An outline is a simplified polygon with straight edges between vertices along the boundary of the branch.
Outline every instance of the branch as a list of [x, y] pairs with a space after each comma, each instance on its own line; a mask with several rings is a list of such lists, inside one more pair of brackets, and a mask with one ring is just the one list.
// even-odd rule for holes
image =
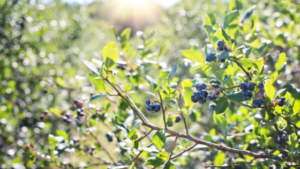
[[[144, 150], [139, 150], [139, 152], [136, 157], [126, 164], [127, 165], [129, 165], [138, 159], [138, 158], [142, 153]], [[153, 143], [152, 143], [147, 146], [148, 147], [149, 147], [153, 145]]]
[[183, 114], [181, 103], [181, 92], [179, 91], [180, 92], [178, 100], [180, 110], [182, 118], [183, 118], [184, 123], [186, 131], [186, 134], [189, 135], [189, 132], [187, 127], [186, 118]]
[[[192, 136], [179, 133], [176, 132], [168, 129], [165, 129], [165, 130], [168, 134], [182, 138], [185, 138], [197, 144], [201, 144], [220, 150], [232, 153], [240, 154], [244, 155], [248, 155], [257, 158], [271, 158], [271, 156], [263, 153], [256, 153], [249, 151], [245, 150], [241, 150], [232, 148], [225, 146], [209, 142], [196, 138]], [[129, 96], [124, 96], [111, 82], [106, 79], [106, 80], [118, 93], [129, 105], [134, 111], [137, 115], [142, 121], [143, 122], [142, 125], [146, 126], [152, 129], [153, 130], [161, 130], [162, 128], [155, 126], [148, 121], [143, 114], [136, 106], [132, 101]]]
[[158, 93], [160, 98], [160, 102], [162, 110], [163, 115], [164, 125], [165, 129], [167, 129], [166, 121], [165, 114], [165, 110], [167, 109], [164, 109], [163, 105], [163, 101], [160, 93], [158, 90]]
[[142, 137], [137, 140], [138, 143], [140, 141], [149, 135], [153, 130], [152, 128], [151, 130]]
[[228, 89], [232, 89], [240, 87], [240, 85], [236, 85], [238, 86], [234, 86], [226, 88], [220, 88], [219, 91], [228, 90]]
[[180, 156], [184, 153], [194, 148], [197, 144], [196, 142], [195, 144], [187, 149], [186, 149], [180, 153], [175, 156], [171, 158], [171, 160], [175, 159]]
[[251, 82], [252, 79], [250, 73], [244, 69], [244, 67], [237, 61], [231, 60], [234, 62], [241, 68], [248, 77]]

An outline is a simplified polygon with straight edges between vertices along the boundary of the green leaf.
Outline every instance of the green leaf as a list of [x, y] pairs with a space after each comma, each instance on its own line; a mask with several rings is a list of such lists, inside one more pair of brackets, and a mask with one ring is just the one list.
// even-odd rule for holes
[[229, 52], [223, 51], [221, 54], [217, 55], [218, 60], [231, 58], [234, 57], [230, 55]]
[[223, 27], [221, 27], [222, 32], [222, 36], [226, 44], [230, 44], [228, 45], [231, 46], [232, 42], [230, 37], [227, 33]]
[[161, 48], [159, 53], [159, 57], [160, 56], [164, 55], [167, 49], [168, 45], [166, 44], [164, 44]]
[[168, 161], [165, 166], [164, 169], [175, 169], [175, 165], [170, 161]]
[[190, 60], [194, 62], [203, 63], [205, 63], [205, 59], [201, 53], [202, 52], [196, 51], [192, 51], [184, 50], [182, 51], [181, 51], [184, 56], [185, 57]]
[[131, 90], [131, 85], [127, 84], [126, 84], [124, 88], [126, 94], [127, 93]]
[[66, 131], [60, 130], [56, 130], [56, 135], [64, 137], [65, 140], [68, 140], [69, 137]]
[[229, 4], [229, 11], [232, 11], [237, 9], [238, 10], [242, 9], [243, 7], [241, 0], [231, 0]]
[[116, 116], [114, 121], [115, 125], [123, 130], [127, 133], [129, 133], [130, 130], [129, 129], [125, 124], [120, 122], [119, 118]]
[[84, 64], [91, 70], [95, 73], [99, 75], [101, 74], [99, 73], [96, 66], [90, 62], [84, 59], [81, 59]]
[[159, 151], [162, 151], [165, 141], [166, 141], [165, 132], [164, 130], [158, 130], [153, 137], [152, 141], [155, 146], [156, 146]]
[[184, 149], [187, 141], [186, 139], [183, 139], [181, 143], [181, 145]]
[[105, 94], [98, 94], [100, 95], [95, 95], [91, 97], [90, 101], [92, 101], [103, 97], [107, 95]]
[[132, 128], [136, 128], [139, 124], [141, 124], [142, 121], [139, 119], [137, 119], [133, 121]]
[[130, 139], [134, 139], [137, 138], [137, 129], [136, 128], [132, 128], [134, 129], [130, 130], [130, 132], [129, 132], [127, 137]]
[[216, 22], [216, 19], [214, 15], [212, 13], [208, 13], [210, 14], [206, 15], [204, 22], [204, 28], [207, 34], [207, 35], [211, 42], [213, 42], [213, 36], [216, 31], [216, 28], [215, 30], [214, 26]]
[[153, 89], [157, 89], [156, 88], [158, 85], [156, 81], [149, 76], [146, 76], [146, 79], [148, 82], [153, 88]]
[[215, 124], [219, 127], [220, 130], [225, 131], [227, 127], [227, 123], [224, 115], [222, 114], [217, 114], [214, 112], [213, 116], [213, 120]]
[[179, 60], [177, 60], [177, 61], [173, 67], [172, 70], [169, 75], [169, 79], [170, 81], [173, 75], [176, 71], [178, 66]]
[[52, 148], [53, 149], [55, 149], [57, 141], [55, 138], [56, 137], [51, 134], [49, 134], [48, 137], [48, 142]]
[[153, 157], [151, 158], [149, 158], [145, 164], [146, 166], [153, 167], [157, 167], [163, 165], [165, 162], [165, 160], [161, 158], [155, 157], [156, 158]]
[[219, 101], [217, 103], [215, 108], [216, 114], [219, 114], [224, 112], [227, 108], [229, 104], [228, 101], [228, 99], [224, 97], [221, 97]]
[[239, 15], [237, 10], [235, 10], [229, 13], [227, 13], [227, 15], [225, 17], [224, 21], [224, 25], [223, 25], [225, 29], [230, 25], [230, 22], [231, 24], [234, 20], [238, 19]]
[[92, 81], [97, 91], [102, 92], [106, 92], [105, 85], [105, 83], [103, 79], [101, 78], [94, 78], [96, 79], [92, 79], [94, 80]]
[[254, 61], [251, 59], [245, 58], [240, 60], [237, 62], [241, 63], [244, 68], [248, 68], [253, 66], [254, 65]]
[[265, 59], [261, 58], [259, 59], [254, 62], [257, 66], [258, 72], [261, 73], [262, 73], [263, 68], [264, 64], [264, 60]]
[[252, 6], [252, 7], [248, 9], [245, 13], [241, 22], [244, 23], [244, 21], [248, 19], [251, 15], [255, 7], [256, 6]]
[[231, 92], [231, 93], [227, 95], [227, 98], [233, 101], [241, 102], [244, 101], [244, 96], [243, 98], [242, 92]]
[[123, 31], [121, 34], [121, 43], [124, 44], [129, 40], [131, 32], [131, 29], [129, 28], [127, 28], [124, 30]]
[[280, 53], [278, 57], [278, 59], [276, 63], [275, 62], [275, 67], [276, 71], [280, 71], [283, 66], [285, 65], [287, 60], [286, 53]]
[[277, 96], [286, 91], [286, 88], [282, 88], [284, 89], [281, 89], [277, 91], [276, 91], [275, 95], [273, 99], [276, 99]]
[[218, 153], [215, 158], [214, 160], [214, 164], [217, 165], [223, 165], [225, 161], [226, 156], [222, 151], [218, 151]]
[[266, 95], [272, 100], [274, 98], [275, 94], [276, 91], [274, 86], [270, 84], [265, 84], [265, 87], [264, 87]]
[[115, 38], [118, 38], [118, 32], [116, 28], [114, 27], [112, 27], [113, 34], [115, 35]]
[[113, 69], [112, 68], [116, 63], [119, 58], [119, 53], [118, 49], [114, 48], [115, 47], [115, 43], [113, 42], [111, 43], [106, 44], [106, 45], [103, 49], [102, 54], [103, 52], [103, 56], [104, 64], [107, 70]]

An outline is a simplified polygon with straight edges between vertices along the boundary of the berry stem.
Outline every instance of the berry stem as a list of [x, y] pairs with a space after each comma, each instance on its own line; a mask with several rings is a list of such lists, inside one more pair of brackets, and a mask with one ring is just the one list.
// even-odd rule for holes
[[182, 109], [181, 100], [181, 93], [180, 91], [179, 98], [177, 99], [179, 106], [181, 115], [183, 119], [186, 131], [186, 134], [189, 135], [188, 126], [187, 128], [186, 118], [183, 113]]
[[167, 107], [164, 109], [162, 97], [160, 93], [160, 91], [158, 91], [158, 92], [160, 99], [160, 103], [162, 110], [163, 115], [164, 125], [165, 129], [167, 129], [166, 119], [165, 115], [165, 111], [167, 108]]
[[241, 65], [242, 64], [237, 61], [231, 60], [234, 62], [241, 68], [248, 77], [249, 81], [253, 80], [252, 79], [250, 73], [244, 69], [245, 68]]

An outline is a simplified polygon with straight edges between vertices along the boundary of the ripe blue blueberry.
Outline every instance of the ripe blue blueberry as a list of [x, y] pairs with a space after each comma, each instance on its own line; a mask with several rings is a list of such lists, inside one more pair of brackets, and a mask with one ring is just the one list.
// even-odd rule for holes
[[198, 101], [196, 100], [194, 95], [191, 96], [191, 101], [195, 103]]
[[153, 106], [151, 105], [147, 105], [146, 109], [147, 107], [147, 110], [152, 111], [153, 107], [152, 109]]
[[231, 39], [231, 42], [234, 43], [236, 41], [233, 39]]
[[259, 100], [253, 100], [252, 105], [254, 105], [252, 106], [256, 108], [260, 107], [261, 104]]
[[146, 103], [148, 105], [152, 102], [149, 100], [147, 100]]
[[246, 82], [245, 84], [244, 82], [240, 84], [240, 88], [243, 90], [247, 90], [247, 87], [248, 89]]
[[113, 139], [108, 133], [105, 135], [108, 141], [111, 142], [113, 141]]
[[253, 94], [249, 91], [243, 91], [242, 94], [245, 100], [247, 100], [251, 99], [252, 95]]
[[153, 105], [154, 108], [153, 108], [155, 112], [161, 111], [160, 110], [160, 105], [158, 104]]
[[217, 42], [218, 47], [223, 47], [224, 46], [224, 42], [221, 40]]
[[198, 92], [194, 92], [193, 97], [194, 95], [195, 100], [197, 100], [197, 101], [201, 99], [200, 93]]
[[255, 84], [251, 82], [250, 84], [249, 82], [249, 90], [252, 91], [255, 89]]
[[207, 86], [204, 82], [202, 85], [201, 83], [201, 88], [204, 89], [206, 89]]
[[211, 55], [207, 55], [206, 57], [206, 61], [209, 62], [211, 62], [213, 60], [213, 56]]
[[264, 84], [263, 83], [259, 83], [258, 86], [258, 88], [264, 88]]
[[179, 115], [178, 115], [175, 120], [176, 123], [180, 122], [181, 118]]
[[225, 59], [219, 59], [218, 61], [222, 63], [226, 62], [225, 61]]
[[201, 91], [202, 90], [202, 86], [200, 85], [199, 85], [196, 87], [198, 91]]
[[223, 47], [219, 47], [218, 46], [217, 51], [223, 51]]
[[213, 99], [212, 95], [208, 95], [206, 99], [209, 101], [212, 101]]
[[210, 109], [208, 110], [215, 110], [216, 105], [212, 103], [211, 103], [208, 108]]
[[284, 104], [284, 102], [280, 100], [278, 101], [278, 105], [282, 107]]
[[281, 97], [280, 100], [280, 101], [284, 103], [285, 101], [285, 97]]
[[221, 83], [217, 80], [211, 80], [210, 82], [211, 86], [215, 88], [219, 88], [219, 86]]
[[201, 91], [200, 94], [200, 96], [206, 98], [208, 94], [207, 91]]

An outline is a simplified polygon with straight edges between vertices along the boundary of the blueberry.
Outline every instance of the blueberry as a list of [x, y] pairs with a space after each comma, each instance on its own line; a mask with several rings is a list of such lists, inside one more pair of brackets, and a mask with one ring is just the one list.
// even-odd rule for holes
[[208, 108], [211, 110], [215, 110], [216, 105], [214, 104], [210, 104]]
[[201, 98], [198, 102], [201, 104], [204, 104], [206, 102], [206, 98], [202, 97]]
[[207, 86], [204, 82], [202, 85], [201, 83], [201, 88], [204, 89], [206, 89]]
[[264, 100], [262, 99], [258, 99], [259, 102], [262, 106], [264, 104]]
[[243, 91], [242, 94], [245, 100], [247, 100], [251, 99], [252, 95], [253, 94], [249, 91]]
[[225, 45], [223, 48], [224, 51], [227, 51], [228, 49]]
[[84, 116], [84, 112], [80, 111], [82, 112], [77, 112], [77, 115], [81, 117]]
[[106, 135], [105, 135], [108, 141], [111, 142], [113, 141], [113, 138], [111, 137], [112, 136], [107, 133]]
[[146, 103], [148, 105], [152, 102], [149, 100], [147, 100]]
[[209, 82], [213, 85], [210, 85], [215, 88], [219, 88], [219, 86], [221, 83], [217, 80], [212, 80]]
[[199, 85], [196, 87], [198, 91], [201, 91], [202, 90], [202, 86], [200, 85]]
[[262, 93], [264, 93], [265, 92], [264, 88], [259, 88], [259, 92]]
[[215, 91], [216, 96], [218, 96], [222, 93], [218, 90]]
[[217, 42], [218, 47], [223, 47], [224, 46], [224, 42], [221, 40]]
[[247, 90], [247, 87], [248, 89], [246, 82], [245, 84], [244, 82], [240, 84], [240, 88], [243, 90]]
[[194, 92], [193, 97], [194, 95], [195, 100], [197, 101], [201, 99], [200, 93], [198, 92]]
[[218, 51], [223, 51], [223, 48], [218, 47], [217, 50]]
[[260, 102], [257, 100], [253, 100], [252, 103], [253, 107], [257, 108], [260, 107]]
[[248, 84], [250, 82], [247, 80], [243, 81]]
[[198, 101], [196, 100], [194, 95], [191, 96], [191, 101], [195, 103]]
[[46, 111], [42, 114], [47, 115], [48, 113], [48, 111]]
[[209, 62], [211, 62], [213, 60], [213, 56], [211, 55], [207, 55], [206, 57], [206, 61]]
[[259, 83], [258, 86], [258, 88], [264, 88], [264, 84], [263, 83]]
[[155, 112], [161, 111], [160, 110], [160, 105], [158, 104], [153, 105], [154, 108], [153, 108]]
[[151, 105], [147, 105], [146, 109], [147, 107], [147, 110], [152, 111], [152, 107], [154, 106]]
[[42, 115], [44, 114], [40, 115], [39, 119], [42, 120], [44, 119], [44, 115]]
[[210, 84], [215, 83], [217, 82], [213, 79], [210, 81]]
[[249, 90], [252, 91], [255, 89], [255, 84], [251, 82], [250, 84], [249, 82]]
[[235, 43], [235, 40], [233, 39], [230, 40], [232, 41], [230, 42]]
[[180, 122], [181, 118], [179, 115], [178, 115], [175, 120], [176, 123]]
[[206, 98], [208, 94], [207, 91], [201, 91], [200, 94], [201, 97]]
[[278, 102], [278, 105], [282, 107], [284, 105], [284, 101], [283, 103], [280, 99]]
[[212, 95], [208, 95], [206, 99], [208, 100], [206, 101], [212, 101], [213, 99]]
[[285, 101], [285, 97], [281, 97], [280, 100], [280, 101], [284, 103]]

